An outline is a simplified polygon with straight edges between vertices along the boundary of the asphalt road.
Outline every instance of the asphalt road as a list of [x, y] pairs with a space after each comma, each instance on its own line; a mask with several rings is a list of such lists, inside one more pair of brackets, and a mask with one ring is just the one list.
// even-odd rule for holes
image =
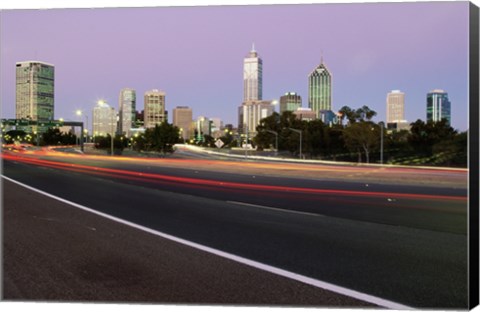
[[[462, 187], [462, 173], [429, 171], [398, 171], [398, 176], [392, 176], [392, 172], [359, 168], [312, 168], [240, 163], [211, 163], [165, 160], [154, 162], [78, 157], [71, 158], [50, 155], [40, 157], [43, 162], [39, 163], [36, 156], [28, 156], [30, 164], [23, 159], [4, 159], [4, 175], [52, 194], [131, 222], [239, 256], [330, 283], [413, 307], [434, 308], [467, 308], [467, 248], [466, 225], [467, 216], [466, 187]], [[440, 183], [428, 183], [437, 179]], [[76, 166], [64, 165], [75, 162]]]
[[256, 305], [337, 306], [353, 306], [372, 307], [370, 304], [280, 276], [214, 255], [131, 227], [73, 207], [3, 179], [4, 199], [3, 226], [3, 300], [14, 301], [45, 301], [159, 303]]

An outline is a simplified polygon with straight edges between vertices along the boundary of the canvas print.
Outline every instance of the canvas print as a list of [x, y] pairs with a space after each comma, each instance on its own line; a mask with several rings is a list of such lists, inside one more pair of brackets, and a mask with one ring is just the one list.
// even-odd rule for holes
[[472, 305], [469, 254], [469, 143], [471, 96], [470, 58], [472, 45], [470, 26], [479, 9], [467, 1], [436, 2], [263, 5], [222, 5], [175, 7], [101, 8], [2, 10], [0, 35], [2, 175], [2, 300], [10, 302], [85, 302], [248, 306], [386, 309], [467, 309]]

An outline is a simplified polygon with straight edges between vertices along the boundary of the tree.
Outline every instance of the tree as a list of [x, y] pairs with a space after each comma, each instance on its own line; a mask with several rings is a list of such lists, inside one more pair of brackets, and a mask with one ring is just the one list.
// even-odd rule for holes
[[232, 135], [232, 131], [230, 131], [227, 129], [222, 137], [220, 137], [220, 139], [224, 144], [225, 147], [230, 146], [230, 147], [234, 146], [234, 136]]
[[359, 157], [359, 162], [361, 162], [361, 156], [362, 150], [365, 154], [366, 158], [366, 162], [369, 163], [370, 159], [370, 154], [373, 149], [377, 147], [379, 143], [380, 133], [380, 127], [372, 122], [357, 122], [350, 125], [344, 129], [343, 135], [347, 148], [352, 151], [358, 153]]
[[18, 140], [22, 141], [25, 140], [26, 132], [22, 130], [11, 130], [7, 132], [6, 132], [4, 136], [3, 137], [4, 142], [7, 144], [11, 144], [15, 141]]
[[43, 143], [46, 145], [72, 145], [76, 143], [77, 138], [74, 134], [70, 133], [63, 133], [58, 129], [60, 128], [49, 128], [42, 136]]
[[273, 114], [261, 120], [259, 124], [256, 129], [257, 133], [254, 139], [255, 144], [256, 144], [258, 149], [262, 150], [266, 148], [269, 148], [274, 145], [274, 134], [267, 131], [274, 131], [279, 133], [281, 126], [281, 120], [280, 115], [275, 111]]
[[433, 150], [433, 146], [443, 141], [447, 141], [451, 140], [456, 136], [456, 132], [453, 128], [448, 125], [448, 121], [445, 119], [437, 122], [431, 121], [425, 122], [421, 120], [418, 120], [411, 124], [410, 135], [408, 138], [408, 142], [417, 153], [423, 156], [432, 156], [434, 151]]
[[309, 153], [313, 156], [317, 156], [322, 154], [325, 150], [326, 144], [327, 146], [326, 129], [327, 128], [321, 120], [313, 120], [305, 124], [305, 129], [303, 137], [305, 142], [305, 153]]
[[364, 120], [370, 121], [377, 113], [369, 108], [369, 107], [365, 105], [355, 111], [355, 115], [359, 120], [360, 121], [366, 121]]
[[299, 135], [288, 129], [291, 128], [305, 130], [305, 123], [298, 119], [294, 113], [290, 111], [286, 111], [280, 115], [275, 112], [271, 115], [261, 120], [256, 129], [257, 133], [254, 139], [255, 143], [259, 149], [270, 148], [268, 147], [274, 146], [275, 135], [267, 131], [273, 131], [278, 133], [278, 146], [279, 150], [288, 150], [292, 152], [298, 151], [299, 141]]
[[325, 136], [325, 153], [331, 157], [336, 161], [337, 154], [341, 154], [345, 152], [345, 144], [343, 134], [344, 127], [340, 125], [334, 125], [331, 127], [326, 127]]
[[216, 147], [215, 142], [216, 142], [215, 138], [210, 135], [206, 134], [203, 137], [203, 141], [202, 146], [207, 147]]
[[384, 149], [385, 159], [390, 163], [394, 163], [396, 159], [411, 156], [414, 152], [411, 146], [408, 142], [408, 138], [411, 133], [407, 130], [401, 130], [399, 131], [394, 131], [390, 133], [387, 132], [384, 137]]
[[341, 118], [342, 125], [345, 118], [346, 118], [350, 124], [355, 123], [358, 118], [357, 111], [352, 109], [351, 108], [347, 106], [343, 106], [339, 111]]
[[145, 131], [145, 137], [147, 142], [153, 150], [163, 153], [171, 153], [174, 151], [173, 148], [174, 145], [180, 142], [179, 135], [179, 131], [178, 127], [172, 125], [167, 123], [168, 122], [164, 122], [159, 125], [157, 125], [153, 128], [150, 128]]

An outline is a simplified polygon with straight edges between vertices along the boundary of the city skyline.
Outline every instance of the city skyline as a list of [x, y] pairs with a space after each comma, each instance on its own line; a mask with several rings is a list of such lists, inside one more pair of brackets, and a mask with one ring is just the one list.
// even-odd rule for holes
[[[75, 110], [90, 112], [100, 98], [114, 107], [120, 90], [128, 86], [140, 93], [159, 88], [168, 94], [166, 109], [170, 112], [176, 106], [190, 106], [196, 116], [220, 117], [225, 123], [237, 124], [237, 109], [242, 100], [242, 82], [241, 61], [253, 43], [263, 61], [263, 98], [278, 100], [286, 92], [295, 92], [304, 98], [308, 96], [308, 74], [320, 61], [321, 55], [335, 77], [332, 90], [332, 110], [337, 111], [344, 105], [356, 108], [367, 105], [378, 113], [375, 120], [386, 120], [385, 94], [391, 90], [400, 89], [406, 94], [405, 115], [407, 121], [425, 120], [426, 94], [432, 89], [442, 89], [448, 92], [452, 107], [452, 126], [463, 131], [468, 128], [468, 54], [467, 21], [468, 3], [441, 3], [320, 4], [304, 5], [185, 7], [181, 8], [85, 9], [13, 11], [2, 11], [2, 118], [14, 118], [15, 112], [14, 63], [31, 59], [54, 64], [56, 70], [55, 119], [76, 120]], [[149, 50], [141, 47], [156, 32], [165, 36], [168, 43]], [[125, 41], [119, 40], [129, 34], [134, 35], [129, 43], [136, 47], [133, 54], [130, 48], [121, 50]], [[38, 22], [38, 27], [14, 27], [27, 18]], [[254, 26], [240, 23], [248, 16], [258, 18], [254, 32], [249, 32]], [[37, 42], [38, 31], [53, 34], [46, 39]], [[64, 38], [68, 44], [59, 49], [55, 47], [55, 43]], [[432, 50], [432, 43], [444, 41], [450, 43]], [[192, 21], [183, 27], [176, 20], [181, 17]], [[127, 25], [119, 24], [122, 18], [137, 21]], [[347, 23], [334, 17], [349, 16], [355, 11]], [[409, 25], [394, 23], [409, 16]], [[314, 22], [307, 17], [319, 17], [326, 22]], [[377, 21], [385, 24], [381, 29], [374, 27]], [[313, 33], [322, 40], [309, 41]], [[143, 110], [143, 104], [138, 101], [136, 110]], [[282, 20], [272, 28], [271, 21]], [[54, 27], [60, 23], [66, 27]]]

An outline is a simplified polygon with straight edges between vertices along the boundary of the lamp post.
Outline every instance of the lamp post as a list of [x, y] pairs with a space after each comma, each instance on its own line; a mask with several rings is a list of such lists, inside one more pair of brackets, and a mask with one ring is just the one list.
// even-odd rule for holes
[[300, 145], [299, 150], [300, 148], [299, 156], [301, 160], [302, 158], [302, 131], [298, 129], [288, 128], [288, 129], [297, 133], [299, 133], [300, 137], [300, 142], [299, 147]]
[[380, 152], [380, 163], [383, 164], [383, 147], [384, 137], [383, 139], [384, 135], [384, 123], [382, 122], [378, 123], [380, 124], [381, 143]]
[[[82, 138], [84, 133], [86, 134], [85, 144], [86, 143], [88, 143], [88, 115], [84, 114], [82, 110], [79, 109], [75, 111], [76, 115], [80, 117], [80, 121], [81, 120], [81, 116], [84, 116], [86, 120], [86, 126], [84, 131], [83, 129]], [[82, 142], [83, 144], [83, 141]]]
[[246, 131], [245, 138], [246, 138], [245, 143], [245, 159], [247, 159], [247, 155], [248, 143], [248, 126], [245, 127]]
[[271, 133], [275, 135], [275, 156], [279, 155], [278, 154], [278, 132], [271, 130], [264, 130], [267, 132]]
[[111, 141], [111, 156], [114, 156], [114, 132], [115, 116], [114, 109], [115, 108], [111, 107]]

